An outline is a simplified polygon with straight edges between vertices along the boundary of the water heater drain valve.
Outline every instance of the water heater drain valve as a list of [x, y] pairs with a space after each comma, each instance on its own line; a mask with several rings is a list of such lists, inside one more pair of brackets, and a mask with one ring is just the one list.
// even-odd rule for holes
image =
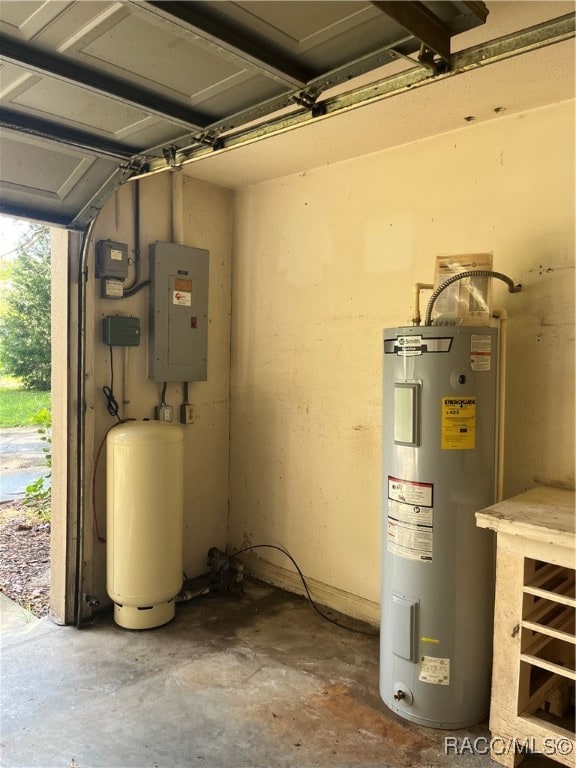
[[398, 702], [402, 701], [406, 705], [411, 705], [413, 702], [413, 695], [411, 691], [407, 686], [402, 683], [395, 683], [394, 688], [393, 699]]

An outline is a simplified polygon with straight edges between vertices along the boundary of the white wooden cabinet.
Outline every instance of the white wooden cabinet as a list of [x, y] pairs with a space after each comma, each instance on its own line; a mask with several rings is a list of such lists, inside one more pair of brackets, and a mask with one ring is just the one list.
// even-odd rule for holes
[[490, 721], [493, 760], [509, 768], [521, 762], [522, 754], [515, 753], [514, 744], [526, 745], [534, 751], [542, 752], [559, 763], [574, 768], [576, 751], [573, 712], [576, 649], [574, 633], [575, 597], [575, 492], [551, 487], [539, 487], [476, 513], [477, 526], [495, 530], [497, 536], [496, 585], [494, 625], [494, 645]]

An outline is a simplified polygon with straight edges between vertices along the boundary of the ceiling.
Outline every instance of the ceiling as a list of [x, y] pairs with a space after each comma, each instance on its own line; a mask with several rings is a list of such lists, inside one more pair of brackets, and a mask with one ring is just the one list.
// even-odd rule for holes
[[[119, 185], [139, 176], [180, 167], [196, 177], [233, 188], [401, 144], [478, 121], [574, 97], [574, 2], [370, 2], [363, 0], [284, 0], [179, 2], [36, 0], [1, 1], [0, 6], [0, 212], [82, 230]], [[520, 37], [516, 31], [541, 25]]]

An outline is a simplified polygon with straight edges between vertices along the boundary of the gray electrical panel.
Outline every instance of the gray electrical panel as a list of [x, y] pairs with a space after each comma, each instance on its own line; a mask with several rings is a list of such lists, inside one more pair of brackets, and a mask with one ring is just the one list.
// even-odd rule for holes
[[159, 243], [150, 246], [150, 265], [151, 295], [149, 325], [149, 377], [158, 382], [171, 382], [202, 381], [207, 379], [207, 352], [209, 252], [203, 249], [168, 243]]

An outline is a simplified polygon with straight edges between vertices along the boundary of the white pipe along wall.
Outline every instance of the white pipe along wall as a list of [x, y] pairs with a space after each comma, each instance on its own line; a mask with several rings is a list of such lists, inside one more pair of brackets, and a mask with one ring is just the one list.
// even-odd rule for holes
[[[432, 279], [436, 255], [493, 252], [494, 267], [523, 285], [522, 293], [509, 295], [499, 281], [493, 281], [493, 305], [508, 312], [507, 400], [503, 492], [508, 497], [540, 483], [574, 487], [574, 103], [569, 101], [476, 125], [378, 153], [242, 189], [235, 194], [232, 326], [232, 385], [229, 545], [234, 548], [268, 542], [286, 547], [296, 559], [322, 601], [375, 622], [379, 612], [380, 545], [382, 329], [411, 323], [414, 283]], [[267, 552], [251, 559], [251, 565], [265, 578], [296, 589], [298, 581], [281, 555]]]

